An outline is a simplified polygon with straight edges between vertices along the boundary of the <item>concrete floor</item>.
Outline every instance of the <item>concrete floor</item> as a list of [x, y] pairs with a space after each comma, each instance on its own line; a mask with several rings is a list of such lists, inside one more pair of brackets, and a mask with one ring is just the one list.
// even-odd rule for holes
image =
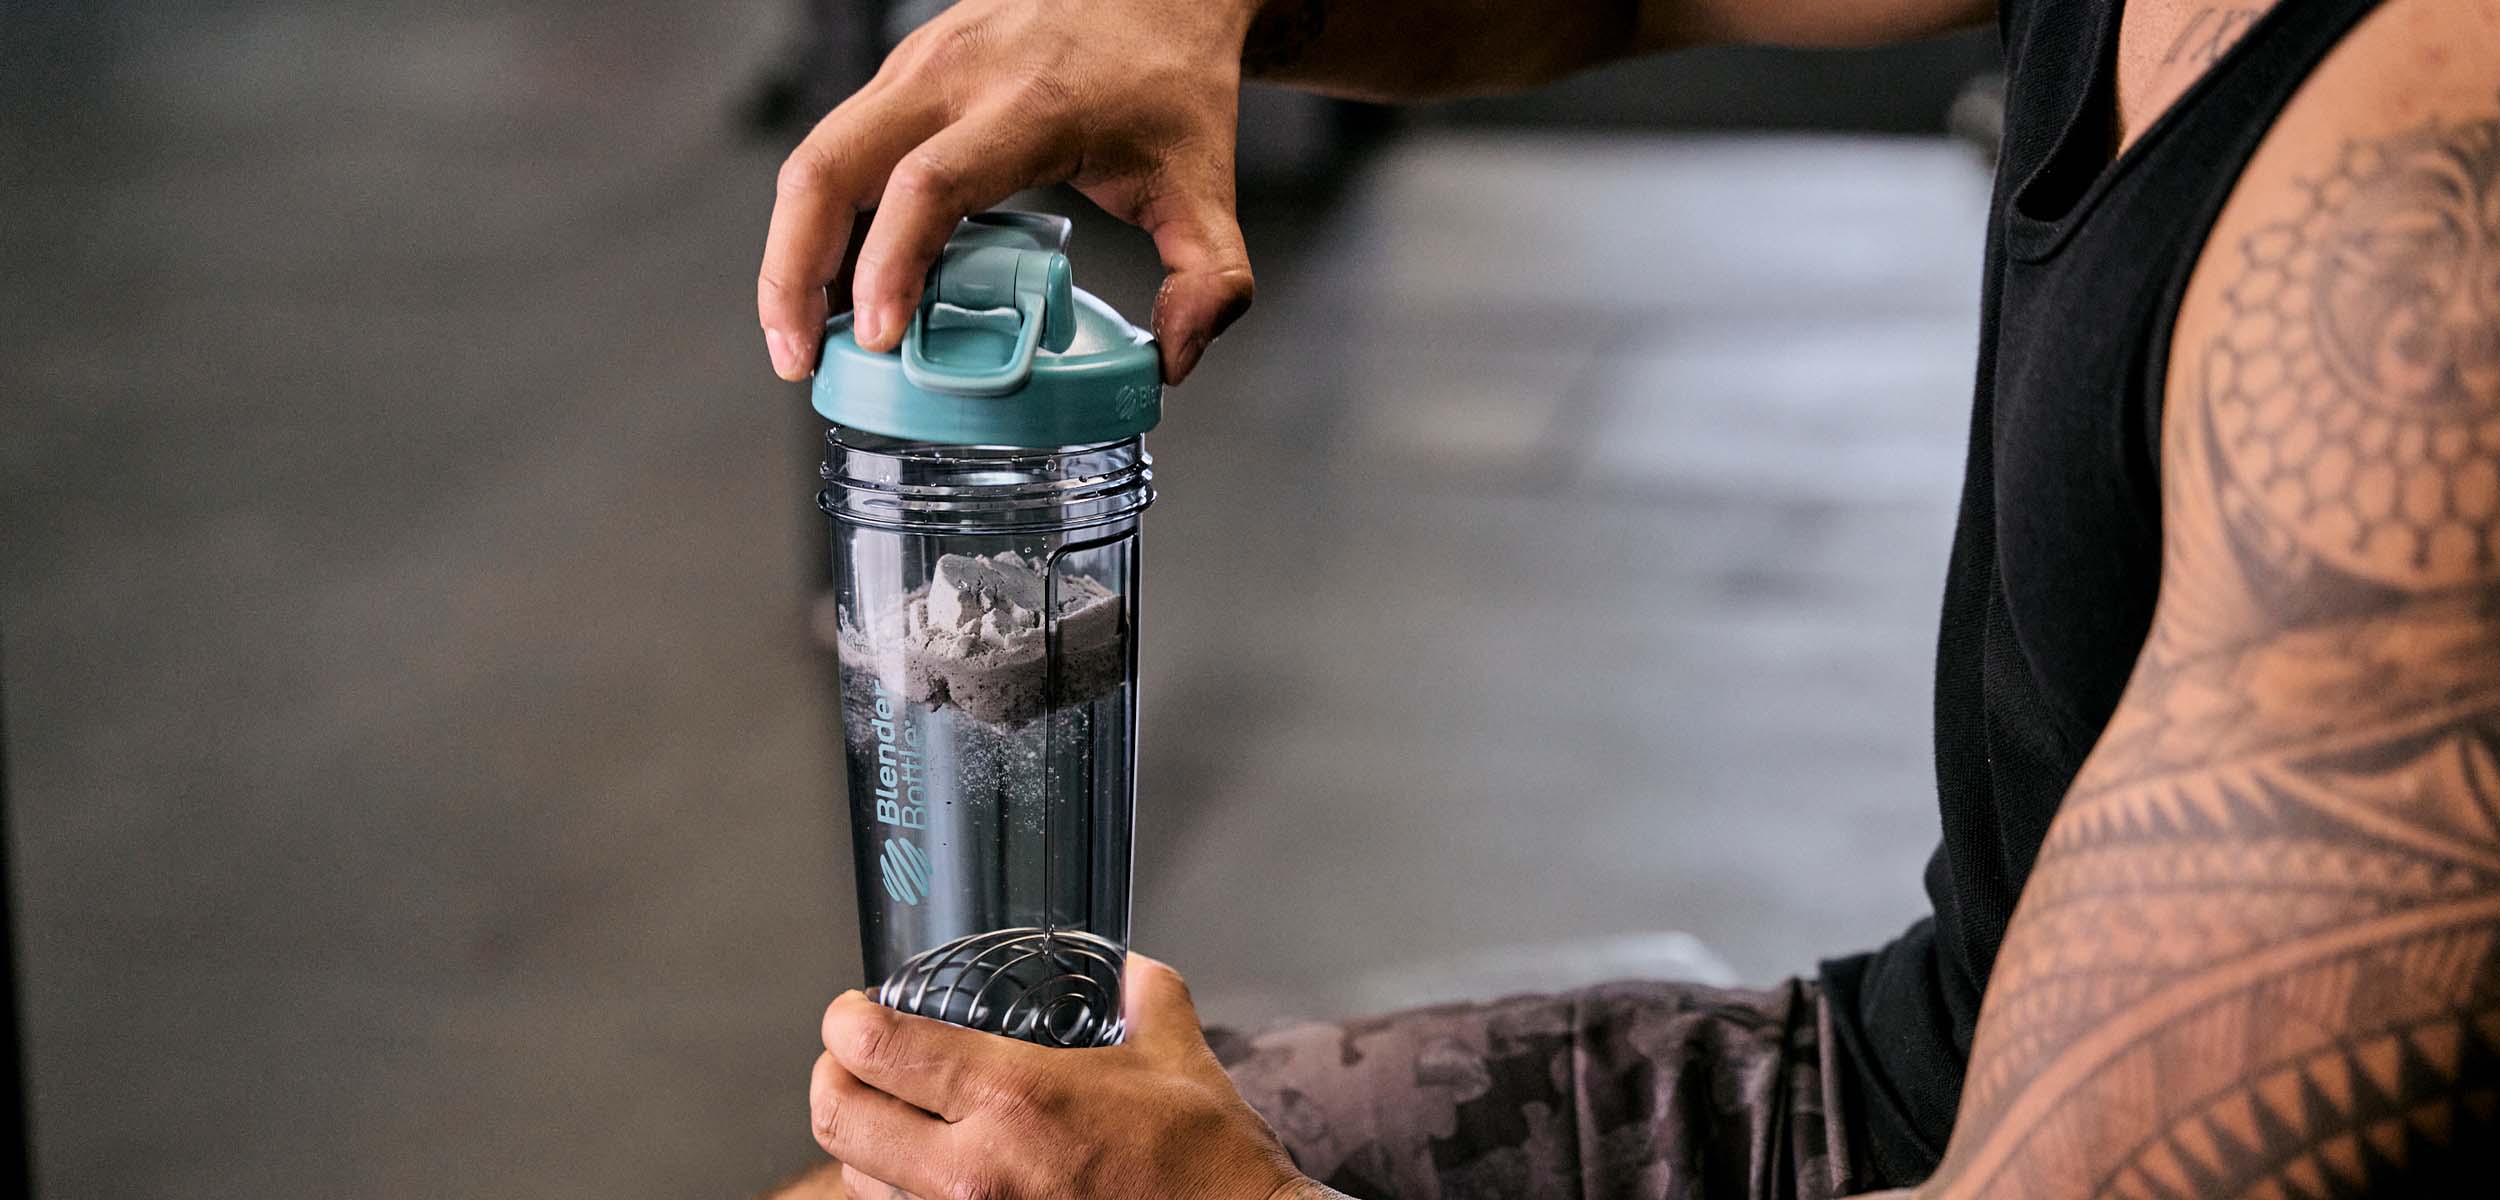
[[[817, 1008], [856, 972], [830, 704], [804, 622], [818, 533], [802, 394], [769, 380], [753, 330], [750, 280], [777, 152], [738, 141], [725, 114], [774, 43], [786, 5], [636, 2], [584, 22], [548, 5], [491, 17], [420, 4], [206, 5], [143, 20], [34, 6], [43, 72], [17, 75], [0, 133], [8, 241], [0, 297], [0, 615], [24, 969], [44, 1193], [59, 1197], [728, 1196], [811, 1159], [801, 1100]], [[1165, 495], [1149, 522], [1139, 944], [1188, 971], [1218, 1020], [1324, 1013], [1638, 962], [1764, 981], [1885, 936], [1918, 912], [1917, 870], [1933, 837], [1925, 688], [1967, 396], [1985, 172], [1957, 146], [1912, 140], [1545, 137], [1427, 127], [1391, 144], [1333, 197], [1269, 201], [1249, 218], [1263, 296], [1152, 438]], [[1153, 282], [1142, 237], [1092, 220], [1077, 240], [1079, 282], [1140, 313]]]

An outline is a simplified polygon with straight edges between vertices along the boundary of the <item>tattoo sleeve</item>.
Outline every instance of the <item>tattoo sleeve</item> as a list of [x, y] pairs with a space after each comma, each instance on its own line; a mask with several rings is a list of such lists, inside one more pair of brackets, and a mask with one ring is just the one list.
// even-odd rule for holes
[[2128, 694], [2054, 823], [1992, 976], [1965, 1085], [1960, 1129], [1928, 1196], [2295, 1197], [2500, 1195], [2500, 775], [2500, 115], [2349, 142], [2236, 242], [2216, 242], [2204, 260], [2223, 284], [2200, 339], [2174, 347], [2197, 371], [2174, 370], [2162, 453], [2166, 545], [2161, 610]]

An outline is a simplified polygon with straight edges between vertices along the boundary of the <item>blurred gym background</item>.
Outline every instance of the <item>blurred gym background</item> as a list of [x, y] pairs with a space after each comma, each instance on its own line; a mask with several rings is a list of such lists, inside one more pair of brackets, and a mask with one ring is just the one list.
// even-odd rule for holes
[[[752, 317], [753, 270], [781, 154], [930, 5], [821, 0], [15, 2], [0, 11], [0, 640], [16, 951], [41, 1195], [63, 1197], [743, 1196], [814, 1157], [801, 1114], [818, 1010], [858, 976], [829, 673], [807, 619], [825, 553], [811, 497], [819, 431], [799, 389], [770, 378]], [[1764, 984], [1890, 935], [1922, 910], [1918, 873], [1935, 836], [1925, 689], [1964, 432], [1986, 194], [1992, 34], [1873, 52], [1718, 51], [1606, 70], [1539, 95], [1393, 113], [1259, 91], [1244, 104], [1243, 211], [1261, 296], [1151, 436], [1164, 498], [1148, 519], [1138, 944], [1189, 973], [1211, 1020], [1252, 1023], [1645, 973]], [[1075, 212], [1077, 281], [1143, 319], [1157, 275], [1146, 240], [1053, 191], [1021, 202]]]

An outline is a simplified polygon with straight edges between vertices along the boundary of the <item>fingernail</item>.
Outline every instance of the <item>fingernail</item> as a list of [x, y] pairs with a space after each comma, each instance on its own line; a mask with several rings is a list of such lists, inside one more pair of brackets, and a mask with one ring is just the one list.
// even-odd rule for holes
[[1202, 335], [1188, 340], [1183, 345], [1176, 375], [1183, 380], [1194, 371], [1209, 343], [1209, 339]]
[[857, 339], [864, 345], [871, 345], [880, 341], [885, 327], [881, 309], [871, 306], [858, 310], [857, 317], [858, 332]]
[[796, 357], [786, 335], [777, 330], [766, 330], [764, 334], [769, 356], [776, 374], [786, 379], [791, 378]]

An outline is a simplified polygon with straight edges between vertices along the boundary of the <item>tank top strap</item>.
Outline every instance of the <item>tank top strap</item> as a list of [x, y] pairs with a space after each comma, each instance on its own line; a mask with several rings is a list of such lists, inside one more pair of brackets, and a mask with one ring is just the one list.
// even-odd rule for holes
[[[2380, 0], [2282, 0], [2265, 14], [2113, 161], [2106, 152], [2115, 119], [2115, 61], [2123, 5], [2116, 0], [2092, 0], [2052, 18], [2041, 13], [2017, 26], [2026, 43], [2008, 53], [2072, 63], [2060, 97], [2066, 112], [2049, 144], [2036, 149], [2010, 199], [2007, 253], [2019, 260], [2040, 260], [2058, 253], [2118, 192], [2130, 201], [2197, 213], [2197, 237], [2236, 184], [2239, 172], [2279, 113], [2323, 59]], [[2116, 219], [2134, 222], [2148, 217], [2134, 211]]]

